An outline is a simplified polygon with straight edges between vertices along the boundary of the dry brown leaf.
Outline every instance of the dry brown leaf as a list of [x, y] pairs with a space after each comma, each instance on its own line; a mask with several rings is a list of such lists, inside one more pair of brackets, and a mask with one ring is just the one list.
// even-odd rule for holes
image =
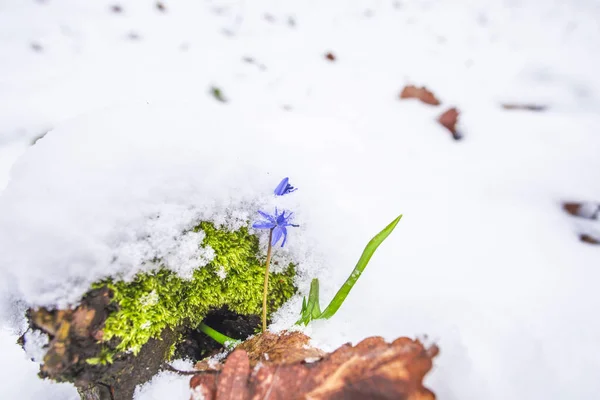
[[581, 234], [580, 236], [580, 240], [585, 243], [597, 245], [600, 245], [600, 238], [595, 237], [588, 234]]
[[190, 387], [194, 389], [192, 389], [192, 393], [191, 400], [214, 400], [217, 388], [217, 374], [204, 373], [202, 374], [198, 374], [193, 376], [190, 382]]
[[[233, 390], [226, 399], [249, 399], [291, 400], [298, 399], [327, 400], [344, 399], [434, 400], [436, 396], [422, 385], [423, 378], [432, 369], [432, 360], [438, 353], [438, 348], [434, 346], [426, 348], [418, 341], [407, 338], [401, 338], [388, 345], [382, 337], [371, 337], [354, 346], [347, 344], [315, 361], [315, 359], [294, 361], [290, 358], [282, 357], [278, 361], [261, 359], [260, 355], [247, 353], [241, 346], [228, 357], [218, 382], [218, 389], [211, 389], [214, 373], [203, 372], [193, 377], [190, 383], [193, 393], [201, 393], [207, 399], [214, 399], [214, 391], [225, 396], [226, 390]], [[268, 348], [274, 354], [283, 355], [283, 347], [286, 342], [293, 348], [304, 348], [306, 336], [299, 334], [287, 334], [288, 338], [276, 339], [270, 334], [263, 339], [256, 339], [253, 344], [246, 346], [251, 351], [262, 351]], [[250, 360], [260, 360], [250, 375], [249, 371]], [[229, 370], [226, 387], [221, 389], [222, 376]], [[241, 374], [232, 386], [230, 376], [235, 373]], [[220, 395], [216, 395], [216, 400], [221, 400]], [[245, 382], [246, 386], [242, 387], [241, 382]]]
[[597, 219], [600, 214], [600, 203], [588, 202], [564, 202], [562, 205], [563, 210], [573, 216], [592, 220]]
[[241, 344], [238, 348], [248, 351], [251, 368], [260, 362], [265, 363], [272, 363], [284, 365], [302, 361], [306, 359], [318, 359], [327, 354], [319, 349], [309, 346], [310, 338], [302, 333], [298, 332], [285, 332], [281, 334], [275, 334], [268, 332], [255, 336]]
[[455, 140], [460, 140], [462, 137], [458, 131], [456, 127], [458, 120], [459, 115], [459, 111], [455, 108], [450, 108], [438, 117], [438, 122], [450, 131], [452, 135]]
[[[595, 220], [599, 218], [600, 214], [600, 203], [592, 202], [565, 202], [561, 204], [564, 211], [572, 216], [590, 220]], [[580, 241], [588, 244], [599, 245], [600, 243], [600, 233], [580, 233], [579, 236]]]
[[400, 95], [400, 99], [404, 99], [415, 98], [427, 104], [434, 105], [440, 105], [440, 101], [436, 98], [434, 94], [425, 87], [418, 87], [410, 85], [405, 86]]
[[233, 353], [229, 355], [218, 378], [218, 383], [216, 393], [216, 400], [246, 400], [250, 397], [247, 384], [247, 380], [250, 373], [250, 366], [247, 351], [236, 349]]

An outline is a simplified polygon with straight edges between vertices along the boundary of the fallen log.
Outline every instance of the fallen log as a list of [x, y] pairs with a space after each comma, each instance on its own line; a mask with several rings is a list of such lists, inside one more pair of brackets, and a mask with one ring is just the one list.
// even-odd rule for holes
[[179, 336], [179, 332], [166, 328], [159, 339], [150, 339], [142, 348], [137, 357], [130, 353], [120, 353], [109, 363], [92, 365], [86, 360], [101, 353], [104, 346], [111, 345], [100, 341], [103, 334], [102, 328], [111, 307], [109, 290], [105, 288], [91, 291], [83, 300], [80, 306], [71, 310], [49, 310], [42, 308], [28, 311], [28, 316], [32, 329], [39, 330], [49, 335], [50, 339], [39, 376], [63, 382], [73, 382], [83, 400], [100, 400], [131, 399], [138, 384], [146, 382], [159, 371], [171, 348]]

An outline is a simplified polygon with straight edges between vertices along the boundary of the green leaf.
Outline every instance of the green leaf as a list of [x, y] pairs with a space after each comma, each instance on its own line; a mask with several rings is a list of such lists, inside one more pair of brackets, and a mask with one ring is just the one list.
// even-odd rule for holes
[[201, 331], [214, 340], [227, 348], [231, 349], [235, 347], [243, 341], [234, 339], [227, 336], [215, 330], [204, 323], [199, 324], [199, 330]]
[[343, 285], [338, 291], [330, 303], [322, 313], [319, 318], [326, 319], [330, 318], [336, 313], [359, 278], [375, 252], [380, 245], [392, 232], [402, 217], [402, 214], [395, 219], [379, 233], [368, 243], [354, 269]]
[[308, 301], [304, 297], [301, 312], [301, 318], [295, 323], [307, 325], [310, 321], [318, 319], [327, 319], [333, 316], [341, 306], [352, 288], [359, 278], [369, 262], [371, 258], [379, 246], [392, 232], [402, 217], [402, 215], [400, 215], [374, 237], [370, 241], [365, 248], [356, 266], [344, 284], [338, 291], [330, 303], [323, 312], [320, 311], [319, 298], [319, 283], [317, 278], [312, 280]]
[[295, 324], [302, 324], [307, 325], [312, 319], [318, 319], [321, 313], [319, 302], [319, 282], [316, 278], [311, 281], [311, 286], [308, 299], [308, 302], [306, 302], [306, 298], [303, 299], [303, 303], [301, 313], [301, 318]]

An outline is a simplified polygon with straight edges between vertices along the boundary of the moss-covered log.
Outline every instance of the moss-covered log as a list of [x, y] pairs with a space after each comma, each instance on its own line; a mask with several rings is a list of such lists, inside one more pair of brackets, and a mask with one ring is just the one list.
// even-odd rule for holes
[[[157, 339], [151, 338], [140, 350], [137, 355], [125, 352], [116, 353], [111, 358], [111, 362], [90, 364], [86, 362], [102, 354], [111, 343], [102, 343], [102, 326], [112, 309], [109, 288], [94, 290], [84, 297], [81, 305], [74, 310], [61, 310], [49, 311], [45, 309], [29, 310], [29, 316], [32, 329], [38, 329], [48, 334], [51, 339], [39, 375], [63, 382], [67, 381], [75, 384], [83, 400], [124, 399], [132, 398], [136, 385], [147, 381], [158, 372], [178, 338], [178, 330], [165, 329]], [[117, 341], [112, 342], [113, 347]]]
[[[264, 270], [257, 237], [249, 233], [245, 228], [235, 231], [220, 229], [209, 223], [201, 223], [194, 230], [206, 233], [200, 246], [213, 248], [215, 256], [209, 264], [195, 270], [191, 279], [183, 279], [171, 271], [160, 267], [155, 271], [138, 274], [132, 281], [121, 281], [114, 277], [97, 283], [84, 297], [77, 308], [65, 310], [31, 309], [29, 315], [31, 328], [47, 333], [50, 339], [40, 374], [58, 381], [75, 383], [83, 399], [131, 399], [135, 386], [147, 381], [172, 357], [178, 344], [212, 311], [225, 309], [236, 315], [251, 316], [261, 313]], [[282, 273], [271, 274], [269, 290], [269, 315], [279, 307], [296, 292], [292, 281], [296, 273], [292, 264]]]

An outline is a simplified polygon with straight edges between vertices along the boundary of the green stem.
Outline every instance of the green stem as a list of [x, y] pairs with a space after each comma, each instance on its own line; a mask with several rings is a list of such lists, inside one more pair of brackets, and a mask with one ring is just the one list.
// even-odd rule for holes
[[273, 232], [273, 228], [270, 229], [268, 245], [267, 254], [265, 265], [265, 269], [264, 286], [263, 295], [262, 318], [262, 331], [265, 332], [266, 330], [267, 308], [268, 281], [269, 275], [269, 270], [272, 252], [272, 244], [271, 246]]
[[370, 241], [367, 245], [354, 269], [343, 285], [336, 294], [330, 303], [322, 313], [319, 318], [326, 319], [330, 318], [335, 314], [342, 304], [356, 282], [359, 278], [378, 246], [386, 239], [396, 226], [402, 217], [402, 215], [400, 215]]
[[234, 347], [238, 345], [242, 341], [235, 339], [231, 338], [215, 330], [202, 322], [199, 326], [199, 330], [203, 332], [214, 340], [222, 345], [229, 347]]

